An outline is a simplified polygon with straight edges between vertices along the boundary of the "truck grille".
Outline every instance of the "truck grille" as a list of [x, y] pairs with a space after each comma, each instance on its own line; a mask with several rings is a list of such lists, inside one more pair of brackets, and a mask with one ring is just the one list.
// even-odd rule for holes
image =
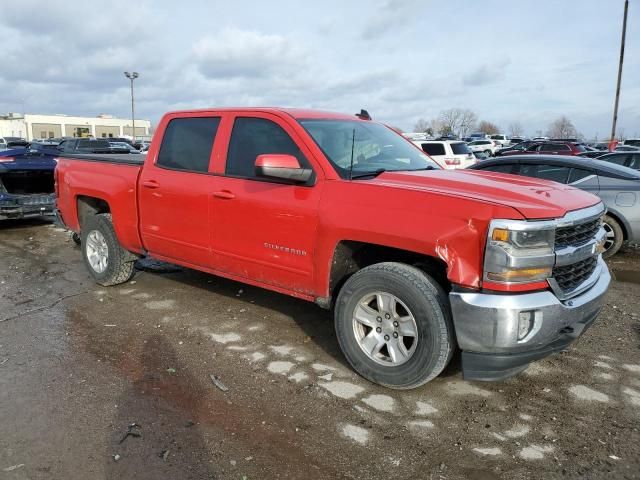
[[591, 240], [596, 234], [600, 227], [600, 218], [592, 221], [581, 224], [558, 228], [555, 235], [555, 243], [556, 249], [568, 246], [579, 246], [584, 244]]
[[570, 265], [553, 268], [553, 277], [561, 289], [565, 292], [570, 292], [587, 280], [594, 271], [597, 264], [597, 257], [591, 257]]

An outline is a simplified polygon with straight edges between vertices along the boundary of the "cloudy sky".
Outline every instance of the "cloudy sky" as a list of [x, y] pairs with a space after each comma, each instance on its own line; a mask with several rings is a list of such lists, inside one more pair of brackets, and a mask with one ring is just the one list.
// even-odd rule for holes
[[[326, 0], [310, 2], [276, 0], [264, 1], [118, 1], [84, 2], [24, 0], [4, 9], [0, 18], [3, 52], [0, 73], [0, 112], [61, 113], [92, 116], [102, 113], [130, 117], [129, 84], [122, 71], [136, 69], [137, 116], [157, 122], [165, 110], [214, 106], [290, 106], [319, 108], [353, 113], [364, 107], [377, 119], [410, 131], [418, 118], [434, 118], [441, 110], [454, 107], [473, 109], [481, 119], [492, 121], [506, 130], [510, 122], [519, 121], [530, 136], [547, 129], [548, 124], [560, 115], [567, 115], [583, 135], [604, 137], [610, 132], [619, 52], [623, 0], [437, 0]], [[640, 136], [640, 0], [631, 0], [618, 128], [627, 136]]]

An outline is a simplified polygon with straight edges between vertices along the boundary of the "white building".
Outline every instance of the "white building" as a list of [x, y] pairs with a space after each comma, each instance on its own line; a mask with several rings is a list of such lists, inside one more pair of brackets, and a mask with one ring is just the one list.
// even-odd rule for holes
[[[96, 117], [80, 117], [61, 114], [51, 115], [10, 113], [0, 117], [0, 136], [6, 136], [21, 137], [30, 140], [45, 138], [74, 137], [94, 137], [98, 138], [121, 137], [132, 137], [132, 119], [120, 119], [109, 115], [101, 114]], [[150, 120], [135, 119], [135, 137], [149, 137]]]

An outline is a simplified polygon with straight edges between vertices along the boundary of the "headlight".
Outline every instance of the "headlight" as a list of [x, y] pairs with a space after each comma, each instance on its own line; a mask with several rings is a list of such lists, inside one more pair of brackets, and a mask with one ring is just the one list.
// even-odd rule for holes
[[554, 252], [555, 222], [534, 222], [510, 220], [493, 220], [490, 225], [485, 255], [484, 272], [484, 280], [509, 284], [528, 283], [542, 281], [550, 277], [555, 258]]

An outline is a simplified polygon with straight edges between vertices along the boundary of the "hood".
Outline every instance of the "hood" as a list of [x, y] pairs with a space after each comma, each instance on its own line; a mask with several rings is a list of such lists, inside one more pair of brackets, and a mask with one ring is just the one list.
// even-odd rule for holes
[[485, 171], [469, 170], [436, 170], [432, 171], [419, 171], [385, 172], [370, 182], [386, 186], [415, 190], [473, 199], [514, 208], [526, 219], [545, 219], [562, 217], [569, 211], [590, 207], [600, 202], [599, 197], [573, 187], [549, 181], [513, 175]]

